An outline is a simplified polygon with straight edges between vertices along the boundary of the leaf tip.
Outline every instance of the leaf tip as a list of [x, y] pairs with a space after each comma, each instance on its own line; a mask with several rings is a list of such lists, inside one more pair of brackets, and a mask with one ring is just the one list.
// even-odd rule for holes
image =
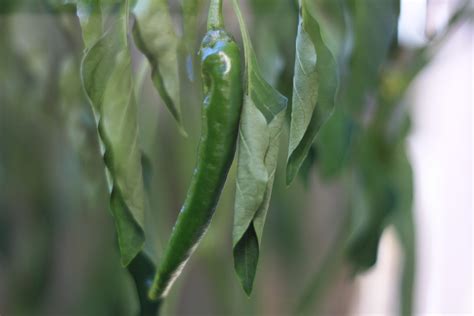
[[259, 255], [259, 246], [257, 236], [253, 225], [250, 225], [244, 234], [234, 247], [234, 267], [243, 289], [247, 296], [250, 296], [253, 288], [253, 283], [255, 278]]
[[288, 161], [286, 168], [286, 185], [289, 186], [290, 186], [294, 179], [297, 173], [295, 168], [290, 157], [290, 158]]
[[253, 289], [253, 282], [243, 282], [242, 285], [244, 291], [247, 297], [250, 297], [251, 295], [251, 293]]
[[188, 134], [183, 126], [181, 122], [179, 122], [178, 125], [178, 130], [181, 135], [185, 138], [188, 138], [189, 137]]

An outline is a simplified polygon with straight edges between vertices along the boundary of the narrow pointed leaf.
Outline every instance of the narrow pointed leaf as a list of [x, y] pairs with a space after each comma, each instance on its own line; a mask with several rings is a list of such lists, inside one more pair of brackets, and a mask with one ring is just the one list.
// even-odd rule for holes
[[155, 87], [159, 93], [162, 99], [176, 121], [181, 134], [186, 135], [182, 122], [182, 118], [180, 104], [180, 84], [178, 58], [178, 47], [179, 41], [175, 31], [171, 17], [167, 0], [138, 0], [133, 10], [136, 19], [133, 31], [134, 39], [137, 46], [147, 58], [151, 64], [152, 72], [151, 76]]
[[[106, 31], [92, 44], [92, 38], [97, 38], [97, 29], [88, 27], [91, 20], [97, 19], [94, 23], [101, 24], [105, 16], [103, 7], [96, 6], [87, 11], [78, 11], [86, 46], [86, 52], [81, 66], [82, 83], [95, 115], [103, 158], [105, 163], [110, 195], [110, 205], [115, 221], [118, 238], [122, 264], [126, 267], [142, 248], [144, 243], [144, 192], [139, 141], [138, 139], [137, 109], [135, 104], [132, 78], [131, 61], [127, 39], [128, 4], [121, 3], [119, 12], [115, 13]], [[79, 6], [85, 3], [89, 4], [93, 1], [78, 2]]]
[[239, 133], [239, 142], [236, 193], [234, 215], [233, 243], [234, 263], [236, 272], [246, 293], [250, 295], [253, 286], [258, 260], [264, 223], [270, 200], [277, 160], [280, 136], [284, 120], [287, 99], [274, 89], [263, 79], [258, 67], [255, 55], [237, 1], [234, 0], [233, 5], [238, 17], [244, 44], [246, 67], [246, 89]]
[[196, 53], [197, 32], [199, 28], [198, 21], [199, 15], [204, 4], [204, 0], [181, 0], [182, 15], [183, 21], [183, 36], [182, 40], [186, 51], [186, 68], [188, 77], [192, 82], [194, 79], [194, 72], [195, 74], [194, 64]]
[[302, 0], [300, 8], [301, 12], [296, 43], [295, 70], [294, 74], [292, 108], [287, 171], [287, 184], [291, 183], [304, 161], [315, 139], [320, 128], [330, 116], [334, 108], [336, 91], [338, 86], [337, 64], [331, 52], [322, 39], [320, 25], [309, 12], [306, 2]]

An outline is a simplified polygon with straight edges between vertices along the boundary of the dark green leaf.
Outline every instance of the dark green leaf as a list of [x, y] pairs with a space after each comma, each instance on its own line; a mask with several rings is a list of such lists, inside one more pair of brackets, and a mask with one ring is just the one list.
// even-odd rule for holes
[[291, 183], [304, 161], [315, 139], [320, 128], [330, 116], [334, 108], [335, 95], [337, 90], [338, 84], [337, 64], [331, 52], [323, 40], [319, 23], [312, 17], [304, 1], [301, 1], [301, 13], [296, 44], [295, 69], [293, 87], [293, 95], [287, 171], [287, 184]]
[[237, 1], [233, 0], [233, 4], [239, 20], [245, 50], [246, 70], [246, 89], [239, 133], [239, 142], [236, 193], [233, 236], [234, 258], [235, 269], [246, 293], [250, 295], [257, 266], [264, 223], [270, 200], [276, 166], [280, 136], [284, 120], [287, 99], [269, 85], [261, 76], [256, 59]]
[[399, 11], [399, 0], [367, 0], [363, 1], [351, 0], [352, 25], [354, 45], [351, 58], [350, 68], [344, 81], [344, 86], [337, 100], [338, 105], [334, 114], [322, 128], [316, 144], [320, 154], [318, 158], [320, 168], [323, 175], [330, 177], [337, 175], [350, 161], [349, 156], [355, 135], [361, 130], [362, 119], [366, 114], [368, 101], [377, 91], [382, 67], [387, 61], [389, 49], [395, 38]]
[[[78, 13], [83, 29], [83, 35], [86, 46], [86, 53], [83, 60], [81, 69], [83, 85], [88, 98], [92, 106], [96, 120], [106, 171], [110, 194], [110, 205], [115, 221], [121, 255], [122, 263], [125, 267], [140, 252], [144, 243], [144, 193], [140, 149], [138, 137], [137, 110], [135, 102], [132, 78], [131, 61], [127, 39], [128, 11], [128, 3], [119, 4], [120, 11], [113, 16], [107, 31], [98, 36], [102, 29], [97, 26], [102, 25], [105, 14], [104, 6], [100, 7], [97, 2], [85, 1], [78, 3]], [[115, 6], [110, 5], [106, 10]]]
[[180, 83], [178, 61], [178, 48], [179, 40], [176, 35], [173, 23], [170, 14], [167, 0], [138, 0], [133, 12], [136, 18], [136, 21], [133, 29], [134, 39], [137, 46], [146, 56], [151, 65], [152, 71], [152, 80], [161, 97], [178, 124], [178, 128], [183, 135], [186, 135], [182, 122], [182, 118], [180, 106]]
[[391, 165], [391, 155], [383, 137], [383, 130], [372, 128], [358, 135], [353, 161], [354, 165], [352, 189], [351, 218], [348, 241], [346, 246], [347, 256], [356, 272], [367, 270], [374, 265], [377, 259], [378, 247], [380, 238], [389, 218], [394, 211], [396, 203], [396, 195], [393, 184], [386, 174]]
[[234, 247], [234, 263], [235, 269], [240, 278], [243, 288], [246, 294], [250, 296], [253, 286], [253, 282], [255, 277], [256, 271], [255, 267], [256, 267], [258, 263], [259, 253], [259, 248], [258, 239], [253, 225], [251, 225], [245, 232], [244, 234]]
[[367, 98], [370, 94], [375, 92], [382, 67], [387, 59], [389, 50], [396, 37], [400, 4], [400, 0], [368, 0], [362, 1], [352, 0], [354, 20], [354, 48], [351, 63], [351, 71], [349, 75], [349, 86], [347, 95], [343, 105], [350, 108], [352, 112], [362, 116], [361, 112], [365, 109]]
[[321, 128], [315, 145], [318, 153], [317, 162], [320, 173], [325, 178], [330, 178], [336, 176], [344, 167], [347, 164], [351, 142], [351, 138], [356, 131], [356, 127], [354, 121], [344, 108], [339, 104], [334, 113], [325, 125]]

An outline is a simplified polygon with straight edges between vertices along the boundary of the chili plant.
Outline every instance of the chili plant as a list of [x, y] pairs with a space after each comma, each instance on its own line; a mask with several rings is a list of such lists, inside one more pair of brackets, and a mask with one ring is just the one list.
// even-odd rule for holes
[[[265, 253], [265, 243], [276, 250], [280, 270], [307, 272], [282, 274], [280, 283], [283, 314], [314, 314], [321, 311], [328, 288], [342, 272], [354, 276], [375, 266], [380, 239], [385, 227], [394, 226], [404, 252], [403, 273], [400, 283], [400, 315], [411, 315], [416, 256], [415, 227], [412, 211], [413, 176], [405, 145], [411, 122], [404, 96], [411, 83], [430, 61], [449, 32], [470, 14], [467, 1], [452, 17], [447, 26], [422, 47], [410, 48], [397, 40], [400, 0], [308, 0], [290, 1], [268, 0], [134, 0], [65, 0], [33, 1], [21, 0], [0, 3], [0, 55], [2, 86], [0, 94], [0, 205], [7, 211], [0, 213], [0, 254], [8, 258], [12, 247], [7, 243], [19, 234], [7, 229], [15, 219], [13, 197], [37, 202], [42, 215], [30, 215], [52, 221], [28, 232], [27, 238], [46, 236], [32, 256], [37, 271], [30, 276], [28, 266], [19, 265], [8, 281], [9, 298], [24, 297], [23, 305], [12, 299], [5, 305], [11, 313], [50, 313], [41, 293], [55, 293], [46, 280], [54, 275], [47, 267], [55, 258], [50, 246], [61, 227], [55, 220], [62, 208], [96, 210], [96, 215], [109, 207], [115, 227], [116, 249], [102, 243], [103, 260], [93, 259], [104, 281], [85, 299], [90, 305], [75, 310], [89, 314], [128, 314], [153, 315], [173, 313], [180, 290], [186, 291], [187, 283], [174, 282], [190, 277], [182, 273], [195, 265], [194, 255], [203, 257], [214, 276], [215, 296], [221, 306], [211, 313], [230, 314], [232, 310], [247, 314], [260, 314], [254, 288], [270, 259]], [[305, 231], [314, 229], [303, 222], [328, 207], [336, 220], [326, 222], [321, 234], [331, 234], [328, 250], [314, 247], [319, 260], [301, 249]], [[338, 187], [332, 204], [308, 199], [315, 182]], [[96, 226], [85, 240], [91, 245], [107, 237], [110, 231]], [[235, 292], [228, 266], [232, 266], [243, 291]], [[55, 171], [57, 183], [48, 186], [48, 168]], [[23, 288], [15, 287], [22, 275], [33, 281]], [[95, 301], [100, 290], [114, 294], [107, 300]], [[67, 155], [45, 155], [45, 151], [61, 152], [65, 146]], [[25, 147], [40, 158], [32, 164]], [[85, 223], [76, 227], [81, 236], [89, 229]], [[18, 149], [11, 139], [26, 139]], [[267, 218], [268, 241], [264, 242], [264, 227]], [[62, 196], [55, 205], [51, 191]], [[126, 282], [125, 267], [135, 286]], [[57, 170], [67, 160], [73, 166]], [[22, 172], [15, 165], [28, 166]], [[137, 295], [125, 292], [132, 287]]]

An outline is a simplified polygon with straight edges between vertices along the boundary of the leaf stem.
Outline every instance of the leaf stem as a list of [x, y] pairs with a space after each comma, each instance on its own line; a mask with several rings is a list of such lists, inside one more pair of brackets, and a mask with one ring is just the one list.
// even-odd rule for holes
[[350, 221], [348, 213], [343, 213], [344, 218], [335, 241], [330, 245], [329, 252], [318, 267], [313, 276], [304, 290], [295, 309], [294, 314], [300, 316], [309, 315], [312, 307], [312, 312], [318, 311], [328, 288], [336, 275], [340, 270], [344, 261], [344, 253], [345, 245], [347, 241]]
[[208, 30], [219, 29], [223, 29], [224, 27], [224, 22], [222, 12], [222, 0], [211, 0], [210, 6], [209, 7], [208, 22], [207, 26]]

